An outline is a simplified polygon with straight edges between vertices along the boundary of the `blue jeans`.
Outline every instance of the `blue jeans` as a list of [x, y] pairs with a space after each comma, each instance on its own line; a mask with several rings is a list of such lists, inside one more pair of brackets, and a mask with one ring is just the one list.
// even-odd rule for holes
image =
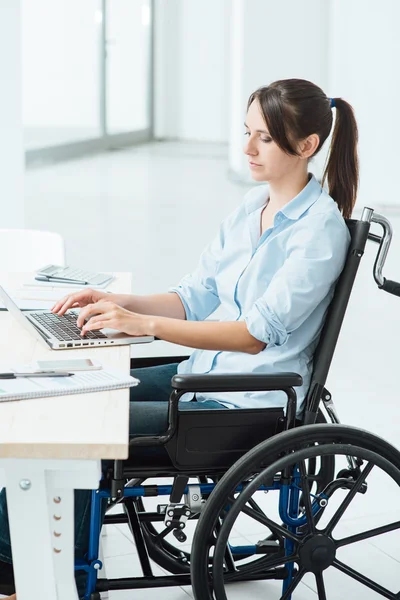
[[[141, 383], [130, 390], [130, 427], [129, 432], [131, 436], [139, 434], [160, 434], [167, 430], [168, 401], [171, 390], [170, 380], [177, 372], [178, 363], [131, 370], [131, 375], [139, 379]], [[75, 490], [75, 557], [84, 558], [88, 550], [88, 544], [90, 525], [90, 514], [91, 494], [90, 490]], [[0, 561], [12, 563], [12, 557], [5, 488], [0, 493]], [[216, 401], [194, 402], [182, 402], [179, 406], [180, 410], [194, 410], [216, 408], [225, 408]], [[83, 573], [77, 580], [79, 594], [84, 595], [85, 577]], [[144, 447], [140, 452], [147, 452]]]

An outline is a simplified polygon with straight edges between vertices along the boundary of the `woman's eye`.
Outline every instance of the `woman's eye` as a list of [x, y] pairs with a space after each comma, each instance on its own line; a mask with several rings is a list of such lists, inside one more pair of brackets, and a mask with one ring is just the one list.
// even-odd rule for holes
[[[272, 138], [268, 137], [269, 138], [264, 138], [260, 137], [260, 140], [265, 143], [268, 143], [272, 141]], [[247, 131], [243, 134], [246, 136], [250, 136], [251, 135], [249, 131]]]

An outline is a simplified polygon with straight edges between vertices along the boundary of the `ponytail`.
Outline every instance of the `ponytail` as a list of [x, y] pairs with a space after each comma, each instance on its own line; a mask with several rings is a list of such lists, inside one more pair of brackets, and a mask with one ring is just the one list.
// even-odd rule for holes
[[356, 201], [359, 178], [359, 167], [357, 151], [358, 135], [358, 130], [352, 106], [341, 98], [334, 98], [332, 104], [336, 109], [336, 116], [328, 160], [327, 165], [322, 178], [322, 186], [327, 179], [330, 196], [336, 201], [342, 213], [344, 218], [350, 218]]

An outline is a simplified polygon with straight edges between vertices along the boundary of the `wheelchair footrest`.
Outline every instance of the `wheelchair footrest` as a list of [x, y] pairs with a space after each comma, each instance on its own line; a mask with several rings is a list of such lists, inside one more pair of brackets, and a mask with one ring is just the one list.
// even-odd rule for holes
[[177, 504], [175, 505], [171, 504], [167, 506], [165, 514], [165, 518], [164, 522], [167, 527], [174, 529], [184, 529], [187, 521], [191, 514], [190, 510], [188, 506], [184, 504]]

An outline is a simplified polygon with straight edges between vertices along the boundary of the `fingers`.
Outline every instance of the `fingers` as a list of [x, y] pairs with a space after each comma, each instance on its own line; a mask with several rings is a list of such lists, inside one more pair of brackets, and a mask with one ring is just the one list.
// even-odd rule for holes
[[91, 315], [98, 314], [100, 310], [94, 310], [94, 308], [98, 303], [94, 304], [88, 304], [86, 307], [82, 308], [77, 319], [77, 325], [80, 329], [84, 326], [86, 319], [89, 319]]
[[61, 300], [56, 303], [51, 309], [51, 312], [56, 313], [58, 313], [60, 317], [61, 316], [70, 308], [73, 306], [79, 305], [79, 303], [77, 299], [78, 294], [73, 294], [75, 295], [69, 295], [65, 297]]
[[95, 316], [90, 318], [83, 326], [81, 332], [82, 335], [84, 335], [89, 331], [102, 329], [108, 326], [107, 324], [110, 319], [106, 319], [104, 315], [98, 315], [100, 316]]
[[77, 321], [77, 325], [80, 329], [85, 325], [85, 320], [89, 318], [94, 315], [101, 315], [110, 311], [115, 305], [112, 303], [105, 300], [101, 300], [93, 304], [89, 304], [80, 311]]
[[56, 302], [50, 310], [53, 312], [56, 312], [64, 303], [68, 297], [69, 296], [65, 296], [64, 298]]
[[80, 306], [83, 300], [84, 304], [84, 298], [81, 292], [65, 296], [62, 300], [58, 301], [51, 309], [51, 312], [60, 314], [58, 316], [62, 316], [66, 311], [74, 306]]
[[94, 291], [91, 289], [80, 290], [80, 291], [73, 294], [69, 294], [62, 299], [55, 303], [51, 310], [54, 313], [58, 313], [61, 317], [69, 308], [80, 306], [84, 306], [88, 304], [88, 302], [93, 301], [93, 297]]

